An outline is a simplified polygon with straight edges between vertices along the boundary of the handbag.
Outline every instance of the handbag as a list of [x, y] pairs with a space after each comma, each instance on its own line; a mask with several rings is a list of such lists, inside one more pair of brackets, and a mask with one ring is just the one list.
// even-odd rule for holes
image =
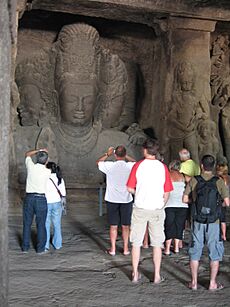
[[67, 210], [66, 201], [66, 197], [62, 195], [60, 191], [54, 182], [51, 178], [49, 178], [52, 182], [57, 190], [58, 194], [60, 195], [61, 201], [62, 213], [63, 215], [67, 215]]

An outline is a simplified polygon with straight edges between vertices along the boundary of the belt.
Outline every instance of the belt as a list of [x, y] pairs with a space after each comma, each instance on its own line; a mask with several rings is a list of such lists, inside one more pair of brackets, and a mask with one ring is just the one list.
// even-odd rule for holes
[[45, 193], [25, 193], [28, 195], [40, 197], [45, 197]]

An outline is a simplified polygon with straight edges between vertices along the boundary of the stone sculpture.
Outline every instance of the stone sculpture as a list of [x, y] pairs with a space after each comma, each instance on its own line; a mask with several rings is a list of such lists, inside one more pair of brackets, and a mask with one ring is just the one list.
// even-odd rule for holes
[[202, 104], [202, 100], [197, 97], [195, 90], [195, 74], [194, 69], [191, 63], [187, 62], [179, 62], [175, 69], [174, 87], [171, 105], [171, 108], [168, 115], [168, 134], [170, 146], [170, 155], [171, 159], [178, 158], [178, 153], [181, 148], [187, 148], [190, 152], [193, 159], [198, 162], [199, 160], [198, 154], [197, 131], [197, 122], [199, 118], [204, 118], [208, 115], [204, 113], [206, 108]]
[[200, 161], [202, 157], [207, 154], [212, 155], [216, 158], [220, 157], [219, 156], [219, 151], [220, 149], [218, 140], [216, 136], [216, 126], [215, 122], [208, 119], [207, 120], [203, 120], [199, 121], [198, 126], [198, 141], [199, 157]]
[[228, 47], [229, 43], [229, 39], [227, 35], [218, 35], [214, 41], [212, 45], [211, 54], [211, 76], [210, 80], [211, 90], [211, 96], [212, 98], [210, 107], [211, 113], [211, 118], [216, 124], [219, 129], [217, 129], [216, 133], [219, 144], [221, 154], [219, 158], [221, 160], [223, 160], [223, 153], [225, 154], [228, 161], [230, 161], [230, 139], [228, 129], [229, 131], [229, 123], [228, 125], [230, 115], [228, 109], [229, 109], [230, 89], [230, 81], [229, 72], [227, 68], [229, 63], [228, 64], [229, 51]]
[[[52, 149], [54, 159], [61, 165], [67, 184], [82, 183], [94, 183], [104, 181], [96, 167], [95, 157], [100, 156], [108, 147], [123, 144], [128, 148], [128, 152], [134, 156], [140, 156], [140, 147], [135, 143], [140, 143], [145, 136], [137, 128], [130, 134], [113, 129], [105, 129], [119, 126], [119, 120], [122, 115], [124, 108], [127, 80], [127, 74], [124, 64], [117, 55], [112, 55], [109, 51], [102, 48], [99, 43], [99, 33], [92, 27], [85, 24], [74, 24], [62, 27], [57, 40], [49, 51], [43, 51], [35, 58], [29, 61], [30, 73], [25, 74], [25, 66], [21, 65], [23, 71], [22, 75], [33, 75], [29, 84], [20, 77], [21, 72], [17, 78], [22, 101], [18, 107], [22, 125], [31, 126], [35, 132], [30, 138], [38, 145], [42, 147], [47, 146]], [[36, 60], [46, 63], [46, 67], [43, 72], [37, 69]], [[28, 116], [30, 109], [33, 114]], [[46, 71], [48, 75], [42, 77]]]

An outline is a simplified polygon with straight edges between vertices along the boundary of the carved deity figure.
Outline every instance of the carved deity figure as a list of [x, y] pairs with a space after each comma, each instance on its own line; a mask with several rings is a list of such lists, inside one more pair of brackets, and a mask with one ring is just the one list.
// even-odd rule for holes
[[[73, 24], [62, 27], [57, 40], [49, 51], [42, 51], [36, 56], [25, 63], [19, 63], [18, 68], [18, 76], [17, 80], [21, 97], [21, 102], [18, 108], [22, 131], [26, 127], [31, 140], [39, 147], [48, 147], [57, 154], [55, 160], [61, 165], [67, 184], [79, 182], [81, 183], [100, 182], [104, 179], [96, 166], [95, 157], [99, 156], [110, 146], [115, 146], [122, 144], [126, 146], [131, 155], [140, 157], [140, 145], [135, 145], [144, 139], [138, 126], [128, 134], [111, 128], [120, 127], [120, 118], [124, 113], [125, 96], [127, 85], [127, 72], [124, 64], [118, 56], [111, 53], [100, 46], [98, 32], [91, 26], [84, 24]], [[39, 68], [39, 63], [44, 65], [42, 72]], [[30, 74], [30, 82], [26, 80]], [[30, 131], [26, 126], [31, 126]]]
[[[49, 111], [49, 107], [46, 101], [52, 101], [53, 84], [52, 79], [52, 69], [51, 64], [49, 61], [49, 51], [44, 50], [38, 53], [33, 57], [23, 60], [16, 68], [16, 81], [19, 91], [20, 101], [17, 107], [20, 126], [18, 122], [13, 132], [15, 142], [15, 148], [18, 172], [18, 183], [24, 183], [26, 176], [26, 171], [24, 165], [24, 153], [32, 148], [45, 147], [49, 148], [50, 159], [57, 161], [57, 154], [56, 152], [54, 136], [49, 126], [48, 122], [51, 122], [52, 116], [48, 116]], [[42, 143], [38, 140], [42, 139]]]
[[[128, 135], [122, 132], [110, 129], [102, 129], [103, 121], [116, 121], [122, 110], [122, 102], [124, 101], [126, 74], [124, 66], [120, 59], [116, 56], [109, 57], [111, 61], [108, 60], [109, 55], [101, 52], [98, 33], [93, 27], [83, 24], [64, 26], [60, 33], [55, 47], [56, 49], [55, 86], [58, 95], [59, 109], [59, 119], [56, 125], [52, 126], [55, 135], [57, 150], [59, 154], [59, 162], [62, 167], [64, 174], [68, 175], [69, 182], [96, 182], [102, 180], [101, 175], [96, 168], [95, 157], [103, 153], [108, 146], [115, 145], [122, 143], [126, 146], [132, 155], [135, 155], [135, 146], [130, 143]], [[105, 95], [105, 91], [109, 91], [111, 99], [105, 100], [103, 97], [109, 98]], [[107, 60], [108, 67], [104, 65]], [[103, 74], [102, 82], [100, 78]], [[116, 105], [118, 108], [118, 113], [116, 110]], [[109, 110], [108, 114], [105, 113]]]
[[[212, 45], [211, 54], [211, 76], [210, 80], [211, 90], [211, 96], [212, 96], [210, 108], [211, 112], [211, 119], [215, 122], [217, 127], [221, 127], [221, 133], [218, 128], [216, 133], [219, 143], [220, 148], [223, 157], [223, 148], [229, 164], [230, 162], [230, 138], [228, 135], [229, 126], [228, 124], [229, 120], [228, 118], [230, 115], [228, 109], [229, 109], [230, 89], [229, 62], [229, 39], [227, 35], [218, 35], [214, 41]], [[219, 136], [222, 135], [223, 137]]]
[[181, 148], [187, 148], [190, 152], [193, 159], [198, 162], [199, 161], [198, 154], [198, 146], [196, 133], [197, 125], [197, 120], [203, 117], [204, 109], [201, 104], [201, 100], [197, 97], [194, 86], [195, 86], [195, 75], [193, 67], [190, 62], [180, 62], [177, 66], [175, 70], [174, 90], [171, 105], [171, 109], [168, 115], [168, 134], [170, 145], [170, 156], [172, 160], [178, 157], [178, 153]]
[[203, 156], [208, 154], [214, 156], [217, 160], [219, 157], [219, 150], [220, 152], [219, 144], [218, 140], [216, 136], [216, 125], [214, 121], [207, 119], [208, 120], [203, 120], [199, 121], [198, 126], [198, 140], [199, 158], [201, 159]]

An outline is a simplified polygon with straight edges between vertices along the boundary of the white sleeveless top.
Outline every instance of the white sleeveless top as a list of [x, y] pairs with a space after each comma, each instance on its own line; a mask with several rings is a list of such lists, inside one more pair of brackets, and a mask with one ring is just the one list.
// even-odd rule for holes
[[182, 202], [183, 193], [185, 188], [185, 182], [181, 181], [177, 182], [172, 182], [174, 190], [170, 192], [170, 195], [167, 203], [165, 207], [165, 208], [174, 207], [184, 208], [188, 208], [188, 204]]

